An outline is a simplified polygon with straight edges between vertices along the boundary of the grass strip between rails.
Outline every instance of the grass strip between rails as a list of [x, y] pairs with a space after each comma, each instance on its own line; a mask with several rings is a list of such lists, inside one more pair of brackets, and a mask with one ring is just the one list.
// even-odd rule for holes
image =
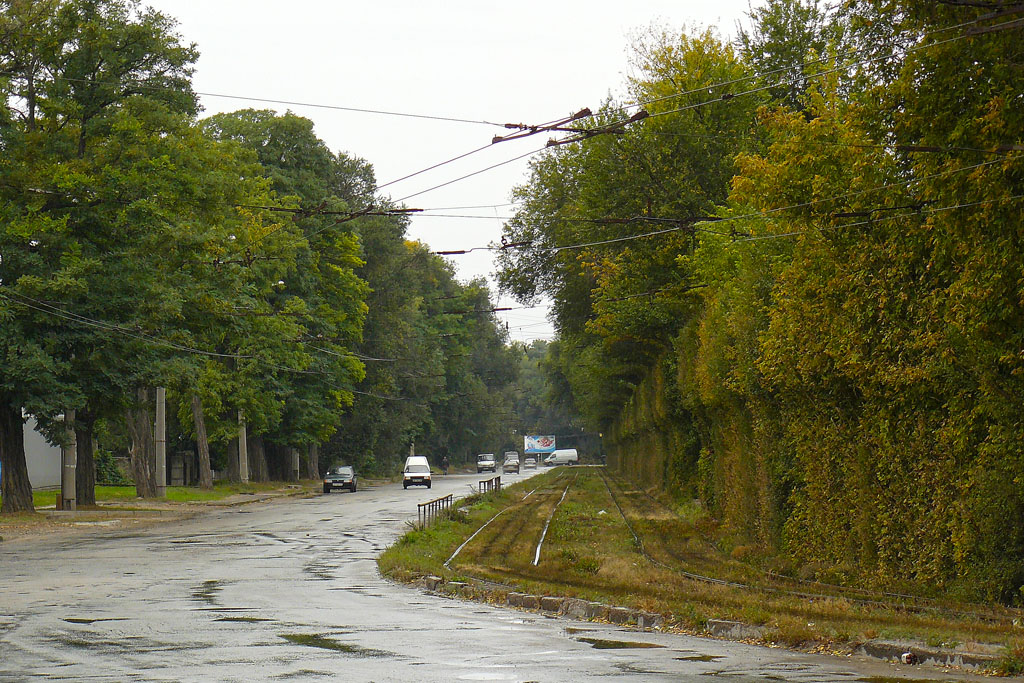
[[[663, 614], [670, 626], [693, 632], [702, 631], [708, 619], [730, 619], [762, 627], [765, 641], [804, 648], [848, 649], [851, 645], [871, 639], [909, 640], [947, 649], [974, 643], [1004, 646], [1002, 671], [1009, 673], [1024, 665], [1024, 642], [1014, 620], [1021, 612], [990, 605], [963, 605], [908, 595], [896, 595], [854, 587], [803, 583], [772, 574], [722, 552], [700, 532], [700, 518], [681, 516], [657, 498], [597, 467], [575, 468], [562, 467], [491, 494], [464, 499], [430, 528], [414, 530], [402, 537], [379, 558], [381, 573], [403, 581], [434, 574], [448, 580], [480, 579], [506, 585], [511, 590], [579, 598]], [[538, 566], [532, 564], [547, 517], [551, 519]], [[443, 563], [476, 532], [447, 569]]]

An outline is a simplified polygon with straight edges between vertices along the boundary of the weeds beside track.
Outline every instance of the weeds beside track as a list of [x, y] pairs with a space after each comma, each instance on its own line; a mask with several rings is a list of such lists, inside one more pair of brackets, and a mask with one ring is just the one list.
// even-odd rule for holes
[[[785, 644], [858, 642], [876, 638], [913, 639], [933, 645], [968, 642], [1009, 643], [1016, 635], [1012, 620], [1016, 612], [992, 606], [949, 604], [924, 596], [892, 594], [855, 587], [814, 584], [774, 574], [722, 552], [699, 529], [700, 520], [677, 513], [669, 504], [620, 480], [602, 468], [559, 468], [530, 480], [536, 488], [527, 494], [518, 485], [482, 498], [452, 516], [450, 531], [437, 530], [436, 541], [424, 540], [428, 547], [433, 542], [446, 545], [434, 554], [438, 566], [429, 572], [450, 580], [475, 579], [504, 590], [579, 598], [665, 615], [666, 622], [684, 630], [699, 631], [710, 618], [734, 620], [761, 627], [766, 640]], [[544, 538], [541, 562], [533, 564], [539, 539]]]

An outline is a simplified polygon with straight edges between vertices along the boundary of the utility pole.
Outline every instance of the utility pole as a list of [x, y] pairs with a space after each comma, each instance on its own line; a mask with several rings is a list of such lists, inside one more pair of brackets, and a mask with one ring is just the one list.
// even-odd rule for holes
[[238, 410], [238, 440], [239, 478], [242, 483], [248, 483], [249, 479], [249, 472], [247, 452], [247, 446], [246, 425], [244, 417], [244, 412], [240, 407]]
[[64, 422], [69, 445], [62, 450], [61, 506], [62, 510], [75, 510], [77, 505], [76, 479], [77, 475], [77, 439], [74, 427], [75, 410], [66, 410]]
[[155, 494], [157, 498], [166, 498], [166, 389], [162, 387], [156, 387], [156, 423], [155, 448], [156, 452], [155, 483]]

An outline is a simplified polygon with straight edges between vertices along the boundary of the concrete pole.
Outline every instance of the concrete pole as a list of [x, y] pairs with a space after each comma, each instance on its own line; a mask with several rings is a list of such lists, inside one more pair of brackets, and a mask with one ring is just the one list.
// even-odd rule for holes
[[244, 418], [244, 412], [240, 407], [238, 410], [238, 420], [239, 424], [238, 433], [239, 478], [242, 483], [249, 483], [249, 470], [247, 452], [247, 447], [246, 424]]
[[156, 460], [155, 475], [155, 494], [157, 498], [166, 498], [166, 470], [166, 389], [162, 387], [156, 387], [156, 420], [155, 449]]
[[290, 448], [292, 471], [292, 481], [299, 481], [300, 477], [300, 464], [299, 451], [295, 448]]
[[77, 505], [76, 477], [77, 473], [77, 440], [74, 426], [75, 410], [66, 410], [65, 415], [65, 427], [68, 439], [69, 445], [62, 450], [62, 469], [61, 488], [62, 510], [75, 510]]

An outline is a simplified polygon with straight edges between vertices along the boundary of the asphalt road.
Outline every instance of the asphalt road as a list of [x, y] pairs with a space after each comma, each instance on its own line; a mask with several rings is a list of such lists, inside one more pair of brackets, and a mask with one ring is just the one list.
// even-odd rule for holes
[[[731, 681], [888, 681], [905, 676], [945, 681], [954, 677], [931, 670], [904, 670], [876, 661], [814, 656], [723, 641], [625, 629], [437, 597], [380, 579], [374, 558], [406, 530], [417, 504], [447, 493], [465, 494], [478, 475], [437, 477], [432, 490], [391, 485], [314, 497], [248, 505], [132, 531], [104, 530], [62, 538], [22, 540], [0, 544], [0, 680], [151, 681], [310, 681], [330, 679], [360, 681], [708, 681], [710, 676]], [[620, 647], [601, 650], [586, 640], [619, 641]]]

